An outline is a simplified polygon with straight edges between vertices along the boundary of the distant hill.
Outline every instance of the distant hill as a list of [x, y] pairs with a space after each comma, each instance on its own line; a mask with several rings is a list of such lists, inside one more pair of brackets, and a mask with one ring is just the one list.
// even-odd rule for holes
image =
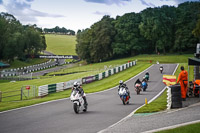
[[45, 35], [47, 46], [46, 51], [48, 51], [57, 55], [77, 55], [75, 51], [76, 37], [76, 36], [69, 35], [65, 35], [51, 34], [47, 34]]

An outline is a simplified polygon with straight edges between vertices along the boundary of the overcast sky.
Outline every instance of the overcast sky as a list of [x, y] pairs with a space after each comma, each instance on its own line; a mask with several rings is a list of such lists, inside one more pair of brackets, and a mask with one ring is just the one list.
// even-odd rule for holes
[[[149, 7], [156, 7], [164, 5], [168, 5], [175, 6], [188, 0], [0, 0], [0, 12], [7, 12], [13, 15], [23, 24], [35, 24], [39, 27], [46, 28], [52, 28], [56, 26], [63, 27], [76, 31], [79, 29], [83, 29], [88, 28], [93, 24], [101, 19], [105, 15], [109, 15], [114, 18], [118, 15], [121, 16], [126, 13], [135, 12], [137, 13]], [[189, 0], [192, 1], [200, 1], [200, 0]]]

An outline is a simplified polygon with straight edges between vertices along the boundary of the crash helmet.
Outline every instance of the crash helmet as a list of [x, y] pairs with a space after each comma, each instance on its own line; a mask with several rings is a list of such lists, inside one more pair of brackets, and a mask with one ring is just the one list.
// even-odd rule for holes
[[123, 84], [123, 80], [120, 80], [119, 83], [121, 86]]
[[74, 82], [74, 87], [78, 87], [78, 82]]
[[78, 82], [77, 81], [78, 87], [80, 87], [80, 83]]
[[184, 70], [184, 68], [185, 67], [181, 66], [181, 70]]

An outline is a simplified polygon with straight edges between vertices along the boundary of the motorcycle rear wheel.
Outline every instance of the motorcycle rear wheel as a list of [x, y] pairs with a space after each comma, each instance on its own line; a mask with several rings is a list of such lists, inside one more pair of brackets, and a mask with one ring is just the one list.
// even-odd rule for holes
[[141, 93], [139, 92], [141, 91], [137, 90], [137, 95]]

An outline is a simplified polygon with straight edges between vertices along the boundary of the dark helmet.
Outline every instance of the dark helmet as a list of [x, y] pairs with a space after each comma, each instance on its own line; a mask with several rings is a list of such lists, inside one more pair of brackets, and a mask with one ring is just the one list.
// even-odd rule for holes
[[185, 67], [181, 66], [181, 70], [184, 70], [184, 68]]

